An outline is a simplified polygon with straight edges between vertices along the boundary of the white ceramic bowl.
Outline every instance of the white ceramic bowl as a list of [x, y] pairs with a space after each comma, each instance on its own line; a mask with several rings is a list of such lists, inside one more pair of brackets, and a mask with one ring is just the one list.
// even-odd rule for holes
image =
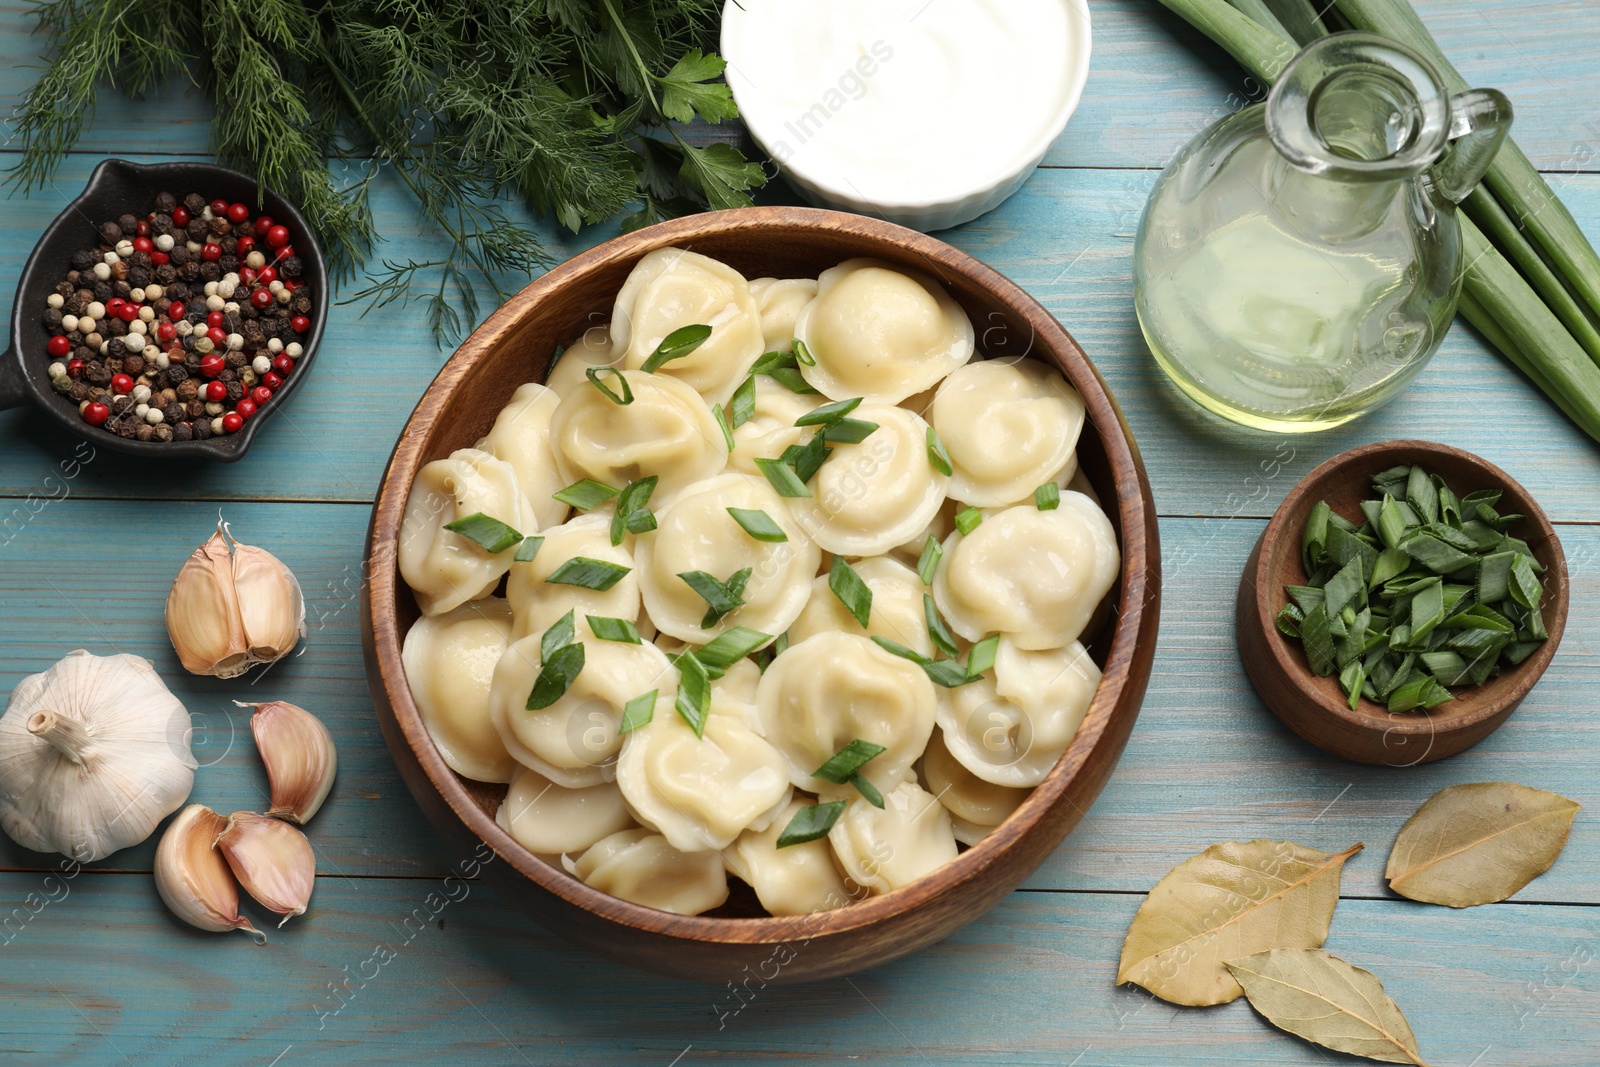
[[[846, 177], [826, 173], [799, 153], [784, 150], [792, 136], [796, 109], [759, 90], [746, 72], [760, 66], [749, 60], [760, 17], [759, 8], [747, 0], [729, 0], [724, 9], [721, 42], [722, 55], [729, 63], [727, 77], [747, 129], [765, 153], [778, 164], [779, 172], [810, 204], [880, 218], [927, 233], [959, 225], [990, 211], [1016, 192], [1034, 171], [1063, 130], [1079, 102], [1090, 66], [1091, 26], [1087, 0], [1059, 0], [1068, 10], [1068, 31], [1059, 42], [1059, 63], [1066, 76], [1066, 90], [1053, 113], [1031, 128], [1006, 132], [1000, 125], [986, 132], [983, 140], [964, 147], [972, 152], [992, 155], [994, 164], [981, 178], [938, 190], [936, 195], [902, 198], [863, 195]], [[904, 167], [937, 170], [940, 146], [930, 145], [921, 158], [905, 158]], [[978, 56], [977, 65], [1006, 63], [1003, 55]], [[885, 3], [889, 0], [858, 0], [864, 5]]]

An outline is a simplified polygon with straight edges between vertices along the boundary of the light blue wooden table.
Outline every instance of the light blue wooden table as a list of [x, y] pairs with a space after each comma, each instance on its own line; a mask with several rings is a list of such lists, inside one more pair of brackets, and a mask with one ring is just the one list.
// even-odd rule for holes
[[[335, 732], [342, 759], [339, 786], [311, 829], [320, 871], [312, 909], [262, 946], [181, 926], [155, 896], [148, 843], [65, 879], [53, 859], [0, 843], [0, 1064], [279, 1064], [830, 1064], [1292, 1065], [1342, 1060], [1268, 1029], [1242, 1001], [1209, 1011], [1177, 1009], [1113, 982], [1121, 937], [1144, 894], [1175, 862], [1220, 839], [1284, 838], [1331, 850], [1366, 841], [1348, 869], [1327, 948], [1379, 974], [1404, 1008], [1434, 1066], [1595, 1067], [1600, 1049], [1600, 453], [1462, 325], [1399, 404], [1342, 431], [1308, 438], [1244, 436], [1198, 420], [1160, 379], [1138, 335], [1130, 304], [1131, 234], [1157, 171], [1186, 138], [1244, 102], [1238, 69], [1150, 0], [1094, 0], [1095, 62], [1081, 108], [1028, 187], [999, 210], [945, 237], [1021, 283], [1077, 336], [1113, 387], [1142, 446], [1163, 520], [1165, 620], [1149, 697], [1119, 769], [1081, 827], [1014, 897], [940, 946], [850, 979], [763, 991], [736, 1012], [727, 992], [638, 974], [565, 945], [480, 885], [449, 900], [442, 882], [466, 857], [448, 854], [400, 784], [377, 732], [362, 670], [356, 600], [368, 508], [383, 464], [407, 414], [442, 362], [415, 313], [379, 329], [347, 307], [333, 310], [318, 371], [239, 465], [150, 470], [101, 450], [70, 480], [59, 472], [79, 444], [30, 411], [0, 414], [0, 692], [76, 647], [148, 656], [195, 715], [200, 770], [193, 798], [223, 811], [262, 806], [266, 783], [234, 697], [289, 699], [317, 711]], [[1462, 757], [1404, 772], [1360, 767], [1328, 758], [1289, 735], [1255, 700], [1232, 651], [1232, 594], [1248, 549], [1287, 488], [1320, 461], [1354, 444], [1402, 436], [1431, 438], [1478, 451], [1522, 480], [1557, 521], [1572, 567], [1572, 618], [1561, 652], [1541, 685], [1501, 732]], [[1506, 90], [1518, 108], [1516, 135], [1592, 236], [1600, 240], [1600, 88], [1594, 78], [1600, 7], [1582, 0], [1418, 0], [1423, 14], [1469, 79]], [[1438, 787], [1501, 778], [1558, 791], [1585, 803], [1561, 861], [1510, 902], [1459, 912], [1401, 901], [1382, 886], [1382, 861], [1402, 821]], [[222, 509], [241, 538], [273, 547], [300, 576], [310, 603], [310, 648], [249, 687], [190, 678], [177, 667], [159, 612], [170, 578]], [[9, 294], [36, 236], [106, 154], [152, 160], [205, 153], [207, 108], [176, 90], [136, 105], [110, 95], [50, 189], [0, 203], [0, 291]], [[0, 3], [0, 98], [8, 107], [31, 81], [38, 43], [22, 3]], [[376, 211], [391, 250], [430, 245], [395, 184], [379, 184]], [[565, 255], [612, 235], [603, 228], [552, 242]]]

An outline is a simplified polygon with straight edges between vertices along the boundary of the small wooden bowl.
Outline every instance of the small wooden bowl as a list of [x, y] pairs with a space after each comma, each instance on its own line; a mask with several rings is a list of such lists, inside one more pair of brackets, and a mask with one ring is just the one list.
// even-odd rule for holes
[[[1552, 525], [1532, 496], [1503, 470], [1476, 455], [1445, 445], [1421, 441], [1392, 441], [1361, 446], [1328, 460], [1303, 479], [1281, 504], [1247, 561], [1236, 600], [1236, 631], [1242, 662], [1260, 697], [1277, 716], [1298, 735], [1330, 753], [1367, 764], [1412, 766], [1445, 758], [1471, 747], [1499, 727], [1532, 689], [1557, 651], [1566, 623], [1570, 598], [1565, 557]], [[1302, 647], [1276, 630], [1275, 619], [1286, 600], [1285, 586], [1306, 583], [1302, 557], [1302, 531], [1312, 508], [1322, 499], [1347, 520], [1364, 522], [1359, 502], [1370, 497], [1372, 476], [1401, 464], [1419, 464], [1438, 475], [1459, 494], [1498, 488], [1503, 494], [1498, 511], [1527, 516], [1511, 531], [1526, 541], [1545, 570], [1547, 642], [1528, 659], [1478, 687], [1452, 690], [1456, 699], [1427, 712], [1394, 713], [1364, 698], [1353, 712], [1336, 677], [1317, 677], [1309, 671]]]
[[[1013, 283], [948, 244], [889, 223], [811, 208], [753, 208], [681, 218], [617, 238], [578, 256], [536, 280], [489, 318], [452, 357], [425, 395], [402, 433], [381, 485], [370, 529], [369, 568], [362, 603], [367, 675], [385, 740], [413, 796], [460, 856], [475, 855], [484, 876], [508, 899], [546, 926], [604, 955], [661, 973], [719, 984], [758, 974], [763, 982], [795, 982], [842, 975], [881, 964], [938, 941], [998, 903], [1044, 860], [1081, 818], [1106, 781], [1129, 736], [1151, 672], [1159, 610], [1159, 549], [1155, 506], [1132, 435], [1102, 379], [1074, 341], [1048, 312]], [[478, 440], [521, 382], [544, 379], [553, 349], [605, 320], [628, 272], [648, 251], [681, 246], [721, 259], [748, 276], [811, 277], [843, 260], [866, 255], [937, 276], [977, 324], [982, 349], [991, 355], [1030, 355], [1060, 368], [1085, 399], [1089, 417], [1079, 445], [1080, 463], [1120, 536], [1124, 567], [1109, 597], [1113, 611], [1090, 652], [1103, 667], [1103, 680], [1074, 741], [1046, 779], [1002, 827], [931, 876], [889, 894], [805, 917], [754, 917], [753, 899], [702, 916], [682, 917], [633, 904], [590, 888], [516, 843], [493, 819], [506, 788], [461, 779], [444, 764], [421, 720], [402, 669], [401, 644], [418, 611], [396, 568], [396, 544], [408, 493], [421, 466]]]

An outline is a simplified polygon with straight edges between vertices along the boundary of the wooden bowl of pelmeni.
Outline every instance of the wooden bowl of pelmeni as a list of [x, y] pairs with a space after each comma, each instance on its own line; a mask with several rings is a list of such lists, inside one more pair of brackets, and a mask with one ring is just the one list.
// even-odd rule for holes
[[490, 317], [443, 367], [402, 432], [374, 507], [363, 612], [369, 679], [386, 742], [418, 804], [461, 855], [478, 855], [483, 876], [544, 925], [601, 954], [660, 973], [719, 983], [749, 971], [793, 983], [856, 972], [930, 945], [992, 908], [1058, 846], [1102, 789], [1128, 738], [1150, 675], [1158, 619], [1160, 558], [1153, 498], [1131, 434], [1104, 382], [1069, 333], [1017, 286], [948, 244], [881, 221], [809, 208], [754, 208], [679, 219], [609, 241], [548, 272]]

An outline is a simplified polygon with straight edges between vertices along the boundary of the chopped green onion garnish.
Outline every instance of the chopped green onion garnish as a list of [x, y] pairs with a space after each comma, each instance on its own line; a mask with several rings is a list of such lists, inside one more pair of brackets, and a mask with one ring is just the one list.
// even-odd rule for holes
[[639, 534], [655, 530], [657, 526], [657, 521], [654, 514], [648, 509], [643, 508], [635, 511], [627, 517], [626, 524], [629, 533]]
[[620, 491], [591, 479], [583, 479], [553, 494], [554, 499], [580, 510], [590, 510], [611, 500], [619, 495]]
[[744, 380], [736, 390], [730, 402], [729, 421], [732, 428], [736, 429], [754, 416], [756, 404], [756, 382], [753, 374]]
[[994, 667], [999, 639], [999, 635], [992, 635], [974, 645], [969, 653], [967, 670], [970, 677], [976, 679]]
[[813, 435], [809, 442], [796, 453], [793, 460], [793, 468], [797, 477], [802, 483], [809, 482], [815, 475], [832, 451], [827, 445], [825, 435], [819, 432]]
[[975, 508], [968, 508], [956, 514], [954, 521], [956, 527], [962, 535], [968, 535], [982, 523], [983, 519], [982, 512]]
[[618, 735], [624, 735], [647, 724], [652, 721], [659, 690], [652, 690], [647, 693], [629, 700], [625, 706], [618, 730]]
[[545, 581], [550, 584], [570, 585], [598, 591], [607, 591], [630, 572], [632, 568], [614, 563], [585, 557], [574, 557], [560, 565]]
[[845, 809], [847, 803], [841, 799], [800, 809], [778, 837], [775, 847], [780, 849], [817, 840], [826, 837]]
[[873, 597], [872, 590], [853, 568], [840, 556], [835, 556], [831, 564], [828, 583], [831, 591], [863, 628], [868, 626]]
[[859, 444], [880, 428], [879, 424], [868, 421], [849, 418], [843, 418], [823, 428], [822, 435], [828, 443], [845, 444]]
[[710, 705], [710, 679], [705, 668], [694, 652], [685, 652], [672, 659], [680, 674], [680, 685], [675, 704], [676, 710], [699, 738], [703, 736]]
[[791, 347], [791, 351], [776, 350], [765, 353], [759, 357], [751, 367], [750, 375], [771, 375], [774, 370], [785, 368], [794, 368], [798, 366], [798, 361]]
[[754, 462], [780, 496], [791, 498], [811, 497], [811, 492], [797, 476], [793, 469], [779, 460], [773, 459], [756, 458]]
[[885, 809], [885, 804], [882, 795], [870, 781], [862, 775], [858, 773], [852, 775], [849, 779], [849, 784], [853, 785], [867, 802], [880, 809]]
[[929, 658], [908, 647], [881, 636], [873, 635], [870, 639], [881, 648], [893, 655], [906, 659], [920, 666], [932, 662]]
[[585, 651], [582, 643], [571, 643], [558, 648], [548, 659], [542, 658], [541, 670], [525, 705], [526, 710], [533, 711], [549, 707], [562, 697], [581, 672], [585, 663]]
[[931, 595], [924, 594], [923, 599], [926, 629], [934, 645], [948, 656], [955, 657], [959, 651], [955, 637], [941, 616]]
[[696, 658], [707, 667], [725, 671], [736, 662], [763, 647], [773, 640], [772, 636], [762, 632], [741, 626], [734, 626], [695, 652]]
[[519, 544], [523, 539], [522, 534], [510, 526], [483, 513], [479, 512], [456, 520], [445, 525], [444, 529], [471, 540], [490, 554], [499, 554]]
[[1060, 487], [1054, 482], [1047, 482], [1036, 488], [1034, 495], [1037, 509], [1043, 511], [1056, 510], [1060, 505]]
[[677, 575], [707, 602], [708, 610], [701, 622], [702, 628], [709, 628], [716, 625], [723, 616], [743, 606], [743, 593], [753, 570], [747, 566], [736, 572], [724, 583], [705, 571], [683, 572]]
[[531, 562], [536, 556], [545, 540], [544, 536], [529, 536], [519, 545], [514, 556], [514, 562], [521, 563]]
[[758, 541], [769, 543], [779, 543], [788, 541], [787, 533], [764, 511], [759, 509], [745, 509], [730, 506], [726, 510], [748, 535]]
[[953, 465], [947, 450], [934, 428], [930, 425], [926, 432], [926, 444], [928, 461], [937, 472], [948, 477], [953, 474]]
[[573, 643], [576, 635], [574, 610], [570, 610], [546, 630], [541, 639], [541, 662], [547, 662], [561, 648]]
[[641, 369], [652, 374], [667, 362], [689, 355], [712, 336], [712, 327], [704, 324], [685, 325], [668, 334], [645, 361]]
[[821, 766], [813, 772], [813, 777], [836, 784], [844, 784], [869, 761], [886, 751], [886, 747], [857, 738], [852, 740], [840, 749]]
[[734, 450], [735, 444], [732, 427], [724, 410], [720, 405], [712, 404], [712, 408], [714, 419], [722, 433], [724, 439], [726, 451], [730, 453]]
[[792, 367], [778, 367], [767, 372], [770, 377], [792, 392], [799, 395], [806, 395], [819, 394], [819, 391], [810, 385], [796, 368]]
[[595, 637], [602, 640], [640, 645], [643, 641], [634, 623], [628, 620], [610, 617], [586, 615], [585, 620]]
[[924, 671], [933, 682], [941, 687], [951, 689], [958, 688], [977, 680], [965, 667], [953, 659], [927, 661], [921, 664]]
[[[592, 385], [615, 404], [628, 405], [634, 402], [635, 397], [627, 379], [620, 371], [613, 367], [591, 367], [586, 372], [586, 376]], [[620, 385], [621, 391], [620, 395], [607, 386], [600, 378], [606, 373], [610, 373]]]
[[830, 403], [818, 407], [796, 419], [794, 425], [798, 427], [813, 426], [826, 426], [838, 421], [856, 409], [862, 402], [864, 398], [857, 397]]
[[919, 577], [924, 585], [931, 585], [936, 570], [942, 556], [942, 547], [934, 536], [930, 535], [924, 545], [917, 564], [917, 570]]
[[814, 366], [816, 361], [805, 342], [798, 338], [794, 338], [792, 344], [793, 349], [796, 360], [801, 366]]
[[[644, 510], [659, 481], [658, 476], [652, 475], [630, 482], [619, 494], [611, 519], [609, 532], [611, 545], [620, 546], [631, 528], [630, 523], [634, 515]], [[655, 519], [651, 516], [647, 529], [655, 529]]]

